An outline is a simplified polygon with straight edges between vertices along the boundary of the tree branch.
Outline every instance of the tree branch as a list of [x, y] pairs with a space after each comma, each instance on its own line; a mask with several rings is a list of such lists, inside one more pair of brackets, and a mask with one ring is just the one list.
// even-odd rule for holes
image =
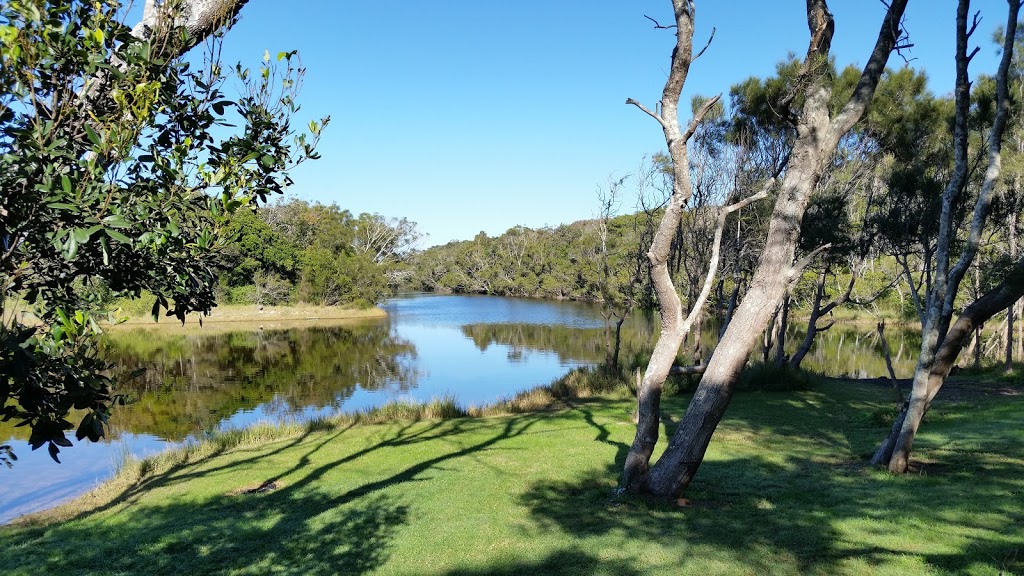
[[790, 267], [786, 274], [790, 279], [790, 289], [798, 280], [803, 271], [818, 254], [831, 248], [832, 244], [828, 243], [818, 247], [799, 260]]
[[653, 118], [664, 128], [666, 127], [665, 121], [658, 115], [651, 111], [642, 104], [635, 100], [631, 98], [627, 98], [625, 103], [628, 105], [634, 105], [642, 111]]
[[832, 122], [831, 131], [836, 135], [846, 134], [862, 116], [873, 98], [875, 90], [883, 72], [890, 53], [899, 43], [902, 36], [900, 23], [907, 4], [907, 0], [893, 0], [888, 6], [887, 12], [879, 31], [873, 51], [850, 98]]
[[696, 60], [702, 56], [711, 44], [716, 33], [716, 29], [717, 28], [713, 27], [710, 35], [704, 47], [692, 58], [691, 62]]
[[677, 25], [670, 25], [666, 26], [662, 25], [656, 20], [648, 15], [644, 15], [644, 17], [654, 23], [656, 29], [672, 29], [677, 28]]
[[704, 102], [704, 103], [695, 114], [682, 137], [683, 142], [687, 142], [692, 136], [706, 115], [721, 99], [721, 94], [719, 94]]

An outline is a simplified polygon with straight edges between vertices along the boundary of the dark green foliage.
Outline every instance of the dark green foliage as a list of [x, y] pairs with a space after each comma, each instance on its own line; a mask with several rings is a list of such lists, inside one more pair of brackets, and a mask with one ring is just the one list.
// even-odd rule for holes
[[[151, 311], [183, 319], [188, 312], [210, 312], [223, 253], [230, 240], [226, 217], [237, 209], [281, 192], [290, 182], [286, 169], [316, 154], [313, 149], [322, 124], [311, 122], [312, 141], [294, 133], [289, 120], [297, 108], [294, 97], [302, 72], [293, 53], [281, 53], [273, 63], [267, 54], [257, 75], [239, 67], [234, 70], [242, 95], [232, 102], [221, 89], [226, 70], [215, 62], [200, 70], [180, 58], [196, 42], [179, 30], [157, 29], [144, 41], [120, 23], [122, 7], [116, 0], [92, 2], [38, 0], [0, 4], [0, 139], [0, 318], [0, 411], [4, 420], [15, 419], [31, 427], [33, 448], [48, 444], [52, 456], [69, 444], [64, 432], [75, 427], [67, 419], [70, 409], [85, 411], [76, 436], [96, 440], [103, 435], [114, 379], [95, 339], [100, 331], [92, 317], [113, 297], [138, 297], [144, 290], [155, 297]], [[21, 300], [34, 318], [14, 314]]]
[[242, 209], [231, 218], [228, 230], [236, 239], [230, 251], [222, 278], [230, 286], [242, 286], [254, 284], [256, 276], [261, 272], [273, 274], [287, 281], [294, 282], [297, 277], [299, 261], [298, 248], [270, 225], [254, 211]]
[[392, 293], [392, 276], [403, 269], [408, 251], [419, 237], [415, 224], [405, 219], [388, 219], [376, 214], [361, 214], [358, 218], [335, 205], [312, 204], [295, 199], [254, 210], [243, 210], [232, 217], [229, 230], [235, 241], [229, 248], [221, 279], [233, 303], [277, 304], [286, 301], [298, 301], [328, 306], [339, 305], [373, 306]]

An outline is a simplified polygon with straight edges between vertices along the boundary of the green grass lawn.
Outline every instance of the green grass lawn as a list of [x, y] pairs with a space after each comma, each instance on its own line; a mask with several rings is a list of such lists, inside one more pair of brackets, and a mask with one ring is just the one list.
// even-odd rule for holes
[[[830, 382], [804, 392], [738, 394], [683, 505], [615, 497], [617, 475], [632, 435], [630, 398], [611, 395], [577, 402], [571, 409], [520, 415], [318, 429], [284, 439], [192, 454], [191, 462], [145, 473], [140, 482], [113, 484], [88, 501], [64, 509], [65, 518], [0, 529], [0, 572], [7, 574], [448, 574], [452, 575], [515, 574], [977, 574], [1024, 573], [1024, 396], [983, 395], [939, 404], [926, 421], [917, 445], [920, 473], [899, 478], [864, 466], [865, 457], [887, 430], [875, 413], [890, 402], [891, 392], [883, 387]], [[668, 405], [679, 414], [687, 398], [673, 398]], [[277, 487], [267, 492], [245, 491], [270, 481]], [[114, 490], [118, 498], [101, 503]]]

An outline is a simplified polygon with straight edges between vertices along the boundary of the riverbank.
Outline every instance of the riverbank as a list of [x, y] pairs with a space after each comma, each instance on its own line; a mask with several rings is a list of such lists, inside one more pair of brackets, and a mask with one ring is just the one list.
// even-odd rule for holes
[[380, 307], [362, 308], [350, 308], [331, 306], [318, 306], [301, 304], [292, 306], [264, 306], [227, 304], [215, 307], [207, 317], [197, 313], [187, 315], [184, 324], [175, 318], [161, 316], [157, 322], [148, 314], [130, 316], [123, 322], [116, 324], [104, 324], [104, 329], [117, 330], [144, 328], [172, 331], [196, 331], [202, 328], [204, 332], [220, 332], [241, 331], [253, 329], [282, 329], [321, 325], [329, 325], [356, 320], [377, 319], [387, 317], [387, 313]]
[[[935, 405], [915, 445], [917, 474], [898, 477], [863, 466], [863, 461], [888, 428], [880, 415], [891, 409], [891, 394], [884, 387], [847, 381], [823, 381], [810, 391], [737, 394], [685, 502], [668, 504], [615, 497], [613, 488], [632, 435], [633, 398], [624, 393], [572, 399], [550, 410], [506, 415], [376, 423], [324, 419], [308, 426], [266, 427], [228, 433], [211, 443], [126, 467], [118, 479], [71, 505], [0, 531], [0, 561], [8, 574], [72, 573], [227, 574], [285, 573], [412, 574], [589, 574], [692, 573], [857, 574], [1014, 573], [1024, 570], [1024, 476], [1024, 397], [987, 394]], [[667, 397], [664, 408], [680, 415], [689, 396]]]

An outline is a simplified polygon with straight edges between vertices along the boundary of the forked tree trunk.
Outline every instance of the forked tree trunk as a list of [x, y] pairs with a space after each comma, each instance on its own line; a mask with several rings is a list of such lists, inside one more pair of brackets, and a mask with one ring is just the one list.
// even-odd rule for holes
[[[657, 420], [652, 418], [645, 429], [638, 426], [637, 437], [627, 457], [622, 488], [634, 492], [648, 492], [662, 496], [679, 495], [691, 481], [701, 462], [711, 438], [731, 399], [738, 375], [793, 279], [807, 263], [806, 258], [793, 264], [803, 216], [811, 195], [840, 139], [863, 115], [873, 95], [886, 63], [900, 36], [900, 21], [908, 0], [894, 0], [890, 3], [873, 51], [851, 97], [834, 118], [829, 115], [831, 93], [829, 80], [823, 75], [834, 28], [834, 22], [824, 0], [807, 0], [808, 24], [811, 36], [802, 74], [804, 89], [804, 107], [797, 126], [797, 135], [782, 186], [770, 222], [766, 244], [748, 289], [707, 368], [684, 416], [661, 458], [648, 470], [649, 459], [657, 439]], [[692, 37], [692, 2], [674, 0], [680, 41], [686, 40], [687, 47], [676, 46], [669, 84], [674, 73], [677, 53], [690, 54], [689, 41]], [[658, 289], [657, 293], [664, 315], [666, 303], [679, 302], [674, 289], [669, 292]], [[662, 337], [656, 346], [656, 353], [675, 355], [678, 347]], [[660, 398], [661, 386], [645, 380], [645, 391]], [[660, 358], [652, 357], [648, 372], [664, 361]], [[666, 138], [675, 159], [673, 138]], [[671, 106], [674, 113], [678, 95], [676, 91]], [[671, 104], [663, 98], [662, 105], [667, 110]]]
[[[958, 333], [949, 329], [954, 300], [962, 280], [977, 253], [994, 189], [1000, 177], [1002, 137], [1009, 113], [1009, 100], [1007, 76], [1013, 52], [1020, 0], [1008, 0], [1009, 7], [1002, 55], [996, 78], [996, 114], [988, 138], [988, 166], [976, 201], [969, 234], [962, 253], [954, 266], [950, 267], [950, 249], [956, 233], [952, 222], [953, 202], [965, 183], [968, 159], [968, 119], [970, 103], [970, 85], [967, 73], [970, 57], [967, 52], [968, 39], [976, 26], [968, 27], [969, 0], [959, 0], [956, 27], [957, 32], [954, 143], [955, 164], [953, 177], [943, 192], [938, 239], [935, 254], [936, 267], [926, 305], [926, 316], [922, 331], [922, 346], [914, 376], [910, 398], [898, 432], [894, 430], [878, 450], [873, 461], [886, 462], [891, 473], [904, 473], [908, 470], [913, 443], [920, 424], [955, 360], [974, 328], [984, 321], [976, 308], [968, 315], [971, 305], [960, 318], [971, 327], [966, 330], [958, 319]], [[1008, 300], [1003, 309], [1014, 300]]]

